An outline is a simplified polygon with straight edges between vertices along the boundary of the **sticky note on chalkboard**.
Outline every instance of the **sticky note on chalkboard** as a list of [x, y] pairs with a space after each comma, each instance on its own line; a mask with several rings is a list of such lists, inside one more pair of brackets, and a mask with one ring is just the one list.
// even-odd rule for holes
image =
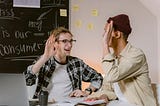
[[65, 9], [60, 9], [60, 16], [62, 16], [66, 17], [67, 15], [67, 10]]
[[94, 16], [98, 16], [98, 10], [96, 9], [92, 9], [91, 13], [93, 17]]

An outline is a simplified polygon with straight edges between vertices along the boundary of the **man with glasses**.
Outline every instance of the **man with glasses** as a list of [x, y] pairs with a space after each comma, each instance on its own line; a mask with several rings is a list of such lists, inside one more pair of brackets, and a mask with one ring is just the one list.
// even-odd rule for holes
[[[54, 100], [58, 102], [59, 101], [63, 100], [63, 98], [68, 97], [85, 97], [92, 93], [96, 91], [101, 87], [103, 78], [102, 78], [101, 74], [89, 66], [80, 59], [76, 57], [70, 56], [70, 54], [72, 47], [73, 43], [77, 41], [76, 40], [72, 40], [73, 36], [69, 30], [63, 27], [61, 27], [54, 29], [51, 33], [51, 34], [46, 43], [44, 52], [42, 56], [31, 65], [27, 67], [27, 69], [24, 73], [26, 77], [26, 82], [28, 86], [33, 86], [36, 82], [37, 77], [38, 81], [36, 90], [34, 95], [33, 98], [37, 98], [41, 90], [47, 90], [49, 93], [49, 99], [50, 101]], [[84, 90], [86, 91], [82, 91], [82, 81], [91, 83], [89, 87]]]

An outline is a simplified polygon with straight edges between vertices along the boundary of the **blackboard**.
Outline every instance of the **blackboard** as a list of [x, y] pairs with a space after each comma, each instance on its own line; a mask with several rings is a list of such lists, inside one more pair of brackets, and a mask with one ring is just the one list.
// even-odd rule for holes
[[[27, 67], [30, 64], [39, 56], [43, 53], [44, 49], [45, 42], [48, 37], [51, 30], [57, 27], [62, 26], [66, 27], [67, 29], [69, 26], [69, 0], [41, 0], [41, 7], [39, 8], [13, 7], [13, 1], [11, 0], [0, 0], [0, 72], [3, 73], [22, 73]], [[61, 13], [61, 9], [62, 11], [64, 13]]]

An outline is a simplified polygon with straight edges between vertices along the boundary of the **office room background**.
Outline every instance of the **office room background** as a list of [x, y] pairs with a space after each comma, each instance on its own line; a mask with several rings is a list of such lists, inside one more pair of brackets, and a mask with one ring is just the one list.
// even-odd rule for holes
[[[82, 59], [94, 68], [103, 74], [104, 74], [103, 70], [101, 69], [102, 49], [102, 35], [104, 30], [104, 26], [108, 17], [123, 13], [128, 14], [131, 20], [132, 32], [129, 38], [129, 41], [134, 45], [142, 49], [146, 55], [149, 65], [150, 74], [152, 82], [159, 83], [160, 83], [160, 49], [160, 13], [159, 15], [160, 10], [159, 5], [160, 7], [160, 1], [158, 0], [104, 0], [68, 0], [69, 2], [69, 14], [67, 14], [69, 16], [69, 28], [74, 35], [74, 37], [77, 41], [74, 45], [72, 51], [72, 55], [80, 57]], [[4, 1], [0, 0], [0, 3]], [[0, 43], [3, 42], [1, 39]], [[65, 16], [66, 14], [62, 14]], [[26, 0], [21, 0], [24, 1]], [[66, 12], [61, 12], [64, 13]]]
[[132, 32], [129, 38], [130, 42], [137, 47], [142, 49], [146, 55], [149, 64], [149, 68], [151, 79], [153, 83], [160, 83], [160, 49], [160, 15], [158, 14], [160, 10], [158, 7], [160, 4], [159, 0], [150, 1], [152, 0], [71, 0], [70, 5], [70, 28], [72, 32], [77, 40], [76, 44], [73, 47], [72, 54], [80, 57], [90, 65], [99, 71], [103, 73], [102, 69], [101, 69], [102, 47], [102, 36], [104, 29], [104, 27], [106, 20], [109, 16], [113, 16], [122, 13], [128, 14], [131, 20]]

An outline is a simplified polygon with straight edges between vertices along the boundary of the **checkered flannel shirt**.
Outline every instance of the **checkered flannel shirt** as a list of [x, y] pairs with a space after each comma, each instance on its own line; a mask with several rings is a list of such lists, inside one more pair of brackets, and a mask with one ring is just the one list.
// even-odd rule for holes
[[[73, 90], [78, 89], [82, 90], [82, 81], [87, 82], [91, 82], [91, 85], [98, 89], [101, 87], [103, 79], [102, 75], [86, 64], [80, 59], [76, 57], [68, 56], [67, 59], [67, 72], [71, 81], [73, 89]], [[28, 66], [26, 71], [24, 72], [26, 80], [26, 82], [27, 86], [31, 86], [35, 84], [36, 83], [36, 79], [38, 78], [37, 87], [34, 95], [33, 98], [37, 98], [39, 94], [43, 87], [47, 87], [52, 76], [53, 73], [54, 75], [54, 71], [56, 67], [55, 60], [56, 59], [52, 58], [48, 60], [41, 68], [38, 74], [38, 75], [33, 74], [32, 71], [32, 67], [33, 65]], [[35, 60], [34, 63], [36, 62]]]

